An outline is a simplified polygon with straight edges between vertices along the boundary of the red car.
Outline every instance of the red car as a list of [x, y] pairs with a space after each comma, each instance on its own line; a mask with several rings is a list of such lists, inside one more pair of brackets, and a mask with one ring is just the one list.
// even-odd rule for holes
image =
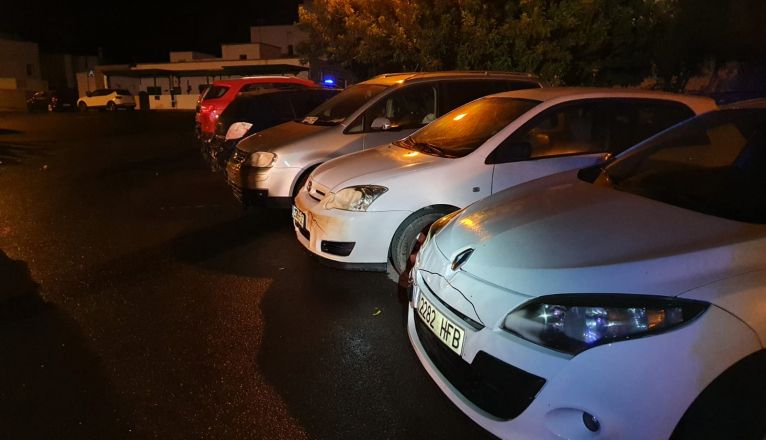
[[238, 93], [243, 92], [269, 88], [284, 89], [310, 87], [319, 87], [312, 81], [290, 76], [260, 76], [258, 77], [247, 77], [236, 79], [215, 81], [203, 92], [197, 105], [195, 118], [198, 138], [204, 140], [213, 136], [215, 132], [216, 122], [221, 113], [234, 99]]

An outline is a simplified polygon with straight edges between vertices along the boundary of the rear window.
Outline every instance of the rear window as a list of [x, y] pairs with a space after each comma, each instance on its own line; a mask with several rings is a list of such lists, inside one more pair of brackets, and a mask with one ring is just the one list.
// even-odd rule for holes
[[119, 95], [124, 95], [129, 96], [131, 95], [130, 91], [123, 89], [118, 89], [114, 91]]
[[202, 100], [216, 99], [221, 97], [228, 91], [229, 87], [227, 86], [215, 85], [211, 85], [205, 92], [202, 97]]

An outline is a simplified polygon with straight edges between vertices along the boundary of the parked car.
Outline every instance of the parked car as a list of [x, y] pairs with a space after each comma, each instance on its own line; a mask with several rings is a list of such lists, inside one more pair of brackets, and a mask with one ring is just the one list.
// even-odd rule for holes
[[87, 92], [85, 97], [80, 97], [77, 103], [77, 108], [81, 111], [86, 111], [93, 108], [102, 109], [113, 111], [122, 108], [132, 111], [135, 107], [135, 102], [134, 98], [128, 90], [122, 89], [108, 89], [99, 89]]
[[328, 99], [340, 93], [340, 89], [314, 88], [301, 88], [297, 89], [265, 89], [241, 93], [226, 108], [217, 119], [215, 133], [209, 141], [202, 143], [203, 153], [213, 170], [225, 169], [226, 163], [234, 150], [236, 143], [245, 137], [265, 129], [285, 122], [303, 118], [308, 112], [321, 104]]
[[202, 93], [198, 102], [195, 116], [197, 137], [203, 141], [209, 140], [215, 133], [217, 119], [240, 92], [245, 92], [273, 88], [295, 88], [318, 87], [318, 85], [312, 81], [291, 76], [256, 76], [236, 79], [215, 81]]
[[380, 145], [406, 136], [450, 110], [476, 98], [501, 91], [542, 87], [540, 80], [528, 74], [475, 72], [435, 72], [431, 73], [401, 73], [381, 75], [348, 88], [311, 112], [302, 121], [290, 122], [268, 129], [242, 140], [227, 165], [227, 177], [235, 195], [246, 205], [265, 201], [287, 206], [315, 167], [331, 158]]
[[436, 219], [496, 192], [521, 183], [561, 171], [585, 167], [601, 162], [652, 135], [685, 119], [716, 108], [714, 101], [708, 98], [629, 89], [546, 88], [515, 91], [482, 98], [454, 110], [411, 136], [384, 146], [348, 155], [326, 163], [315, 170], [295, 200], [293, 211], [296, 235], [301, 244], [318, 256], [348, 266], [384, 269], [389, 258], [396, 272], [401, 273], [412, 250], [417, 235]]
[[406, 325], [413, 348], [431, 377], [458, 408], [497, 437], [520, 439], [690, 439], [713, 438], [762, 439], [766, 433], [766, 374], [766, 225], [766, 100], [759, 108], [712, 111], [675, 127], [627, 151], [606, 166], [562, 173], [506, 190], [438, 220], [430, 229], [413, 268], [414, 286]]
[[52, 91], [40, 91], [33, 94], [27, 101], [27, 108], [29, 112], [42, 111], [50, 112], [55, 111], [71, 111], [76, 110], [76, 105], [77, 95], [75, 91], [70, 89], [61, 89]]

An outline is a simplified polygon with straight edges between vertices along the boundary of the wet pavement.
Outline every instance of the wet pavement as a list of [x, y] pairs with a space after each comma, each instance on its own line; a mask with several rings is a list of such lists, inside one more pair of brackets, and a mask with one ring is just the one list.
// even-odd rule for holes
[[192, 140], [192, 113], [92, 112], [68, 114], [0, 114], [0, 439], [74, 438], [79, 439], [160, 438], [164, 439], [335, 438], [483, 438], [490, 437], [454, 407], [431, 381], [413, 354], [404, 327], [404, 309], [395, 284], [382, 273], [348, 272], [327, 268], [305, 253], [294, 238], [288, 210], [243, 211], [232, 197], [221, 175], [207, 171]]

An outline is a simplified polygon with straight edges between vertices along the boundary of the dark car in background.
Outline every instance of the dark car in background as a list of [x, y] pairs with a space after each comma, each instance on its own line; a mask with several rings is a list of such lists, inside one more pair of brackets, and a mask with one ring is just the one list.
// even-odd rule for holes
[[72, 111], [76, 110], [77, 93], [73, 90], [69, 89], [62, 89], [51, 91], [39, 91], [33, 94], [27, 101], [27, 108], [29, 112], [34, 112], [39, 111], [43, 112], [54, 111]]
[[276, 88], [281, 89], [311, 88], [319, 86], [311, 80], [291, 76], [272, 76], [257, 76], [215, 81], [202, 92], [197, 104], [195, 117], [197, 138], [201, 141], [208, 141], [213, 134], [216, 121], [227, 107], [235, 98], [240, 93], [259, 90]]
[[203, 155], [209, 162], [213, 170], [223, 169], [238, 141], [247, 136], [273, 126], [286, 122], [302, 118], [312, 110], [330, 98], [340, 93], [340, 89], [312, 88], [303, 88], [299, 89], [264, 89], [241, 93], [229, 104], [216, 121], [215, 132], [208, 142], [203, 142]]

